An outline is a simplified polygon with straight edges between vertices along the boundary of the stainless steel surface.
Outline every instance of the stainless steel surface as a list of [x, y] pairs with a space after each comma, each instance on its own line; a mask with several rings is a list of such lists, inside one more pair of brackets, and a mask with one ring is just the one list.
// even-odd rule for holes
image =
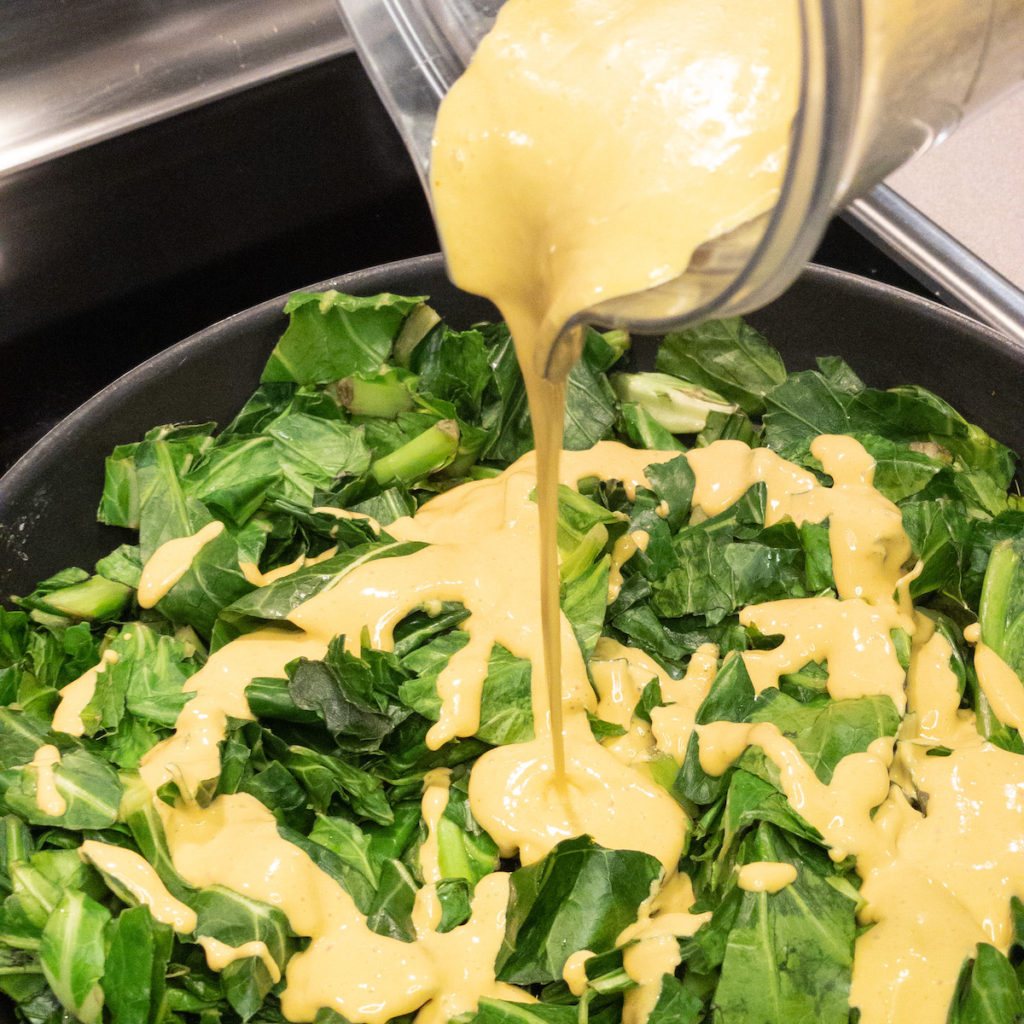
[[848, 207], [844, 216], [872, 242], [906, 268], [942, 299], [962, 308], [1004, 334], [1024, 351], [1024, 293], [1018, 288], [886, 185], [880, 185]]
[[894, 191], [1019, 288], [1024, 289], [1024, 113], [1024, 85], [972, 118], [946, 141], [906, 165], [885, 181]]
[[41, 162], [274, 77], [324, 60], [352, 48], [335, 0], [4, 0], [0, 46], [0, 175]]

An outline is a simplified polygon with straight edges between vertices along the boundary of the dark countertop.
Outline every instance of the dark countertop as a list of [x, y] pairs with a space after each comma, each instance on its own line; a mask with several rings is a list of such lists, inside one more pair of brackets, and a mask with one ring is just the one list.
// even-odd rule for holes
[[[353, 55], [350, 54], [0, 180], [0, 473], [68, 412], [130, 368], [195, 331], [258, 302], [344, 272], [437, 250], [437, 240], [420, 186], [398, 138]], [[912, 278], [840, 221], [834, 221], [822, 243], [815, 260], [925, 294]]]

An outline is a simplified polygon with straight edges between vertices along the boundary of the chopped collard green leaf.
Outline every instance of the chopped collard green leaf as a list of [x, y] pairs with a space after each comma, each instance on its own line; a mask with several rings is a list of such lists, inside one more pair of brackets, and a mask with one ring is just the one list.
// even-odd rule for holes
[[[292, 612], [364, 567], [421, 550], [394, 525], [443, 490], [495, 476], [533, 447], [526, 395], [507, 328], [500, 324], [448, 326], [422, 297], [344, 295], [295, 293], [285, 306], [291, 322], [270, 357], [258, 389], [230, 424], [167, 425], [119, 445], [108, 458], [98, 519], [138, 533], [93, 566], [67, 568], [0, 611], [0, 992], [18, 1019], [33, 1024], [221, 1024], [284, 1021], [287, 973], [308, 951], [310, 935], [259, 894], [188, 882], [176, 869], [165, 827], [170, 803], [200, 807], [234, 794], [270, 809], [276, 835], [343, 891], [372, 931], [409, 949], [423, 928], [425, 882], [433, 884], [435, 937], [448, 940], [476, 927], [496, 871], [502, 879], [503, 936], [494, 947], [496, 987], [453, 1011], [459, 1024], [671, 1024], [856, 1024], [850, 1001], [861, 882], [852, 859], [831, 851], [789, 798], [779, 765], [755, 743], [717, 775], [701, 760], [701, 728], [772, 729], [809, 767], [808, 784], [828, 785], [854, 759], [903, 734], [902, 710], [889, 695], [829, 696], [829, 659], [816, 653], [758, 692], [741, 654], [780, 644], [739, 621], [744, 607], [837, 595], [828, 522], [775, 520], [763, 481], [711, 516], [700, 512], [688, 452], [720, 441], [770, 449], [822, 484], [831, 484], [811, 445], [820, 433], [850, 434], [875, 461], [874, 484], [901, 516], [917, 565], [904, 584], [922, 622], [950, 652], [948, 681], [992, 748], [1024, 755], [1018, 724], [981, 684], [964, 628], [979, 621], [980, 644], [1024, 678], [1024, 513], [1011, 452], [922, 387], [868, 388], [841, 358], [821, 357], [816, 369], [790, 373], [768, 340], [740, 319], [710, 322], [664, 339], [654, 373], [636, 372], [625, 332], [589, 332], [568, 384], [564, 447], [582, 450], [607, 439], [666, 453], [637, 490], [588, 478], [559, 492], [558, 540], [562, 610], [583, 657], [610, 660], [618, 689], [587, 715], [593, 737], [618, 756], [661, 726], [684, 676], [704, 657], [710, 666], [680, 751], [652, 754], [642, 769], [689, 817], [678, 870], [693, 888], [689, 906], [650, 903], [665, 872], [656, 857], [563, 832], [547, 854], [522, 863], [475, 820], [470, 767], [490, 749], [535, 740], [531, 663], [496, 642], [489, 651], [475, 732], [433, 748], [426, 736], [442, 712], [437, 680], [469, 642], [468, 606], [432, 599], [389, 626], [384, 644], [338, 635], [322, 653], [248, 680], [219, 748], [220, 773], [189, 795], [167, 782], [156, 804], [139, 774], [193, 696], [194, 675], [226, 645], [261, 628], [293, 636]], [[1014, 941], [978, 942], [950, 976], [951, 1024], [1006, 1024], [1024, 1019], [1024, 905], [1013, 900]], [[151, 609], [136, 598], [144, 564], [163, 543], [223, 523]], [[176, 930], [96, 850], [139, 853], [195, 923]], [[665, 970], [637, 989], [635, 948], [664, 909], [688, 922], [661, 935]], [[796, 877], [775, 892], [740, 887], [741, 868], [767, 863], [793, 867]], [[605, 712], [628, 688], [614, 662], [623, 646], [645, 652], [626, 717]], [[70, 731], [53, 727], [63, 689], [97, 669]], [[910, 666], [909, 634], [896, 628], [890, 640], [901, 670]], [[428, 822], [423, 793], [441, 779], [446, 802]], [[922, 754], [931, 766], [954, 762], [957, 752], [936, 741]], [[929, 793], [907, 790], [907, 814], [927, 813]], [[326, 1003], [314, 1016], [319, 1024], [346, 1019]], [[211, 949], [235, 950], [219, 963]]]

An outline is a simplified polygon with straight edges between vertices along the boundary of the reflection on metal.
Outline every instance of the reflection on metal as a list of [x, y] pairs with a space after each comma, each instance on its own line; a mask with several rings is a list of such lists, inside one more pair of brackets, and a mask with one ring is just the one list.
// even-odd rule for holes
[[1018, 288], [932, 221], [888, 186], [880, 185], [849, 205], [843, 216], [870, 241], [899, 263], [926, 286], [935, 290], [939, 298], [963, 309], [1007, 336], [1016, 345], [1024, 349], [1024, 293]]
[[3, 0], [3, 26], [0, 35], [0, 174], [23, 168], [294, 70], [322, 61], [352, 49], [335, 0], [88, 0], [72, 3], [61, 0]]

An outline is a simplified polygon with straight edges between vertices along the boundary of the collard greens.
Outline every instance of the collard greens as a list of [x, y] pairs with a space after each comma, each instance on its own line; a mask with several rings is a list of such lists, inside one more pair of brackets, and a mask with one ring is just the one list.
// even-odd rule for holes
[[[0, 616], [0, 987], [23, 1021], [156, 1022], [280, 1021], [279, 984], [256, 956], [214, 974], [190, 935], [176, 935], [76, 853], [87, 838], [138, 849], [199, 918], [198, 931], [234, 945], [260, 939], [280, 969], [302, 945], [279, 910], [223, 889], [191, 890], [174, 872], [157, 818], [134, 772], [142, 755], [172, 730], [189, 678], [215, 648], [288, 612], [359, 564], [413, 550], [388, 538], [387, 525], [458, 482], [494, 475], [533, 445], [524, 388], [504, 325], [454, 330], [425, 311], [422, 299], [386, 295], [358, 298], [331, 293], [292, 296], [290, 325], [267, 363], [259, 388], [230, 424], [164, 425], [119, 446], [108, 458], [99, 518], [139, 534], [93, 567], [72, 568], [42, 583]], [[443, 931], [465, 922], [474, 885], [499, 866], [512, 872], [506, 935], [496, 964], [499, 978], [527, 986], [541, 1000], [529, 1006], [485, 999], [463, 1024], [616, 1022], [630, 982], [616, 941], [659, 874], [659, 864], [645, 853], [605, 850], [585, 836], [563, 842], [538, 864], [500, 863], [495, 844], [473, 819], [467, 795], [468, 768], [487, 747], [531, 739], [530, 665], [497, 645], [491, 652], [478, 733], [431, 752], [424, 737], [438, 714], [437, 675], [465, 642], [461, 604], [410, 614], [397, 628], [393, 652], [347, 653], [339, 637], [321, 661], [297, 660], [282, 678], [253, 679], [246, 693], [256, 721], [230, 723], [219, 776], [202, 796], [248, 792], [272, 809], [280, 831], [345, 888], [376, 931], [408, 942], [418, 875], [423, 775], [438, 765], [453, 769], [451, 796], [439, 828]], [[565, 446], [580, 449], [606, 438], [679, 451], [726, 437], [766, 445], [821, 476], [809, 444], [818, 432], [850, 432], [877, 460], [877, 487], [897, 504], [923, 567], [912, 596], [950, 640], [966, 697], [991, 741], [1024, 753], [1020, 736], [997, 719], [978, 691], [960, 629], [979, 615], [985, 642], [1024, 673], [1024, 505], [1013, 491], [1014, 454], [920, 387], [871, 390], [840, 358], [822, 358], [815, 370], [787, 373], [781, 357], [750, 325], [731, 319], [667, 337], [660, 351], [658, 389], [715, 394], [697, 434], [675, 437], [641, 401], [618, 402], [607, 373], [632, 371], [622, 332], [588, 332], [582, 360], [569, 379]], [[771, 763], [754, 747], [720, 778], [704, 774], [692, 739], [685, 763], [657, 776], [693, 818], [682, 863], [709, 922], [680, 943], [681, 967], [663, 980], [651, 1024], [846, 1024], [858, 894], [851, 864], [830, 861], [817, 833], [790, 808]], [[678, 677], [701, 642], [713, 641], [722, 655], [771, 642], [740, 627], [736, 612], [746, 604], [834, 592], [826, 526], [765, 525], [765, 493], [759, 484], [715, 518], [691, 517], [693, 473], [681, 457], [653, 468], [634, 502], [611, 483], [563, 491], [558, 516], [563, 608], [586, 655], [602, 634], [645, 650]], [[899, 718], [889, 698], [829, 699], [825, 668], [811, 664], [757, 697], [740, 658], [723, 660], [697, 721], [773, 722], [826, 782], [841, 758], [897, 731]], [[1024, 1013], [1020, 976], [1024, 907], [1015, 906], [1019, 934], [1009, 959], [988, 945], [963, 967], [950, 1020], [1002, 1024]], [[226, 525], [152, 612], [133, 599], [142, 564], [166, 539], [193, 533], [215, 519]], [[108, 651], [118, 655], [84, 712], [81, 739], [51, 731], [59, 690]], [[741, 864], [767, 860], [798, 865], [798, 880], [776, 895], [741, 891], [735, 881]], [[32, 756], [46, 742], [63, 755], [55, 777], [67, 810], [55, 818], [38, 811]], [[610, 550], [628, 526], [649, 532], [649, 545], [626, 563], [618, 596], [606, 605]], [[238, 563], [268, 571], [336, 546], [334, 555], [258, 589]], [[560, 979], [567, 955], [590, 948], [587, 991], [577, 999]], [[367, 524], [313, 511], [323, 505], [369, 513], [384, 527], [379, 537]], [[652, 684], [637, 711], [648, 718], [662, 696]], [[620, 727], [593, 718], [595, 736], [615, 736]]]

